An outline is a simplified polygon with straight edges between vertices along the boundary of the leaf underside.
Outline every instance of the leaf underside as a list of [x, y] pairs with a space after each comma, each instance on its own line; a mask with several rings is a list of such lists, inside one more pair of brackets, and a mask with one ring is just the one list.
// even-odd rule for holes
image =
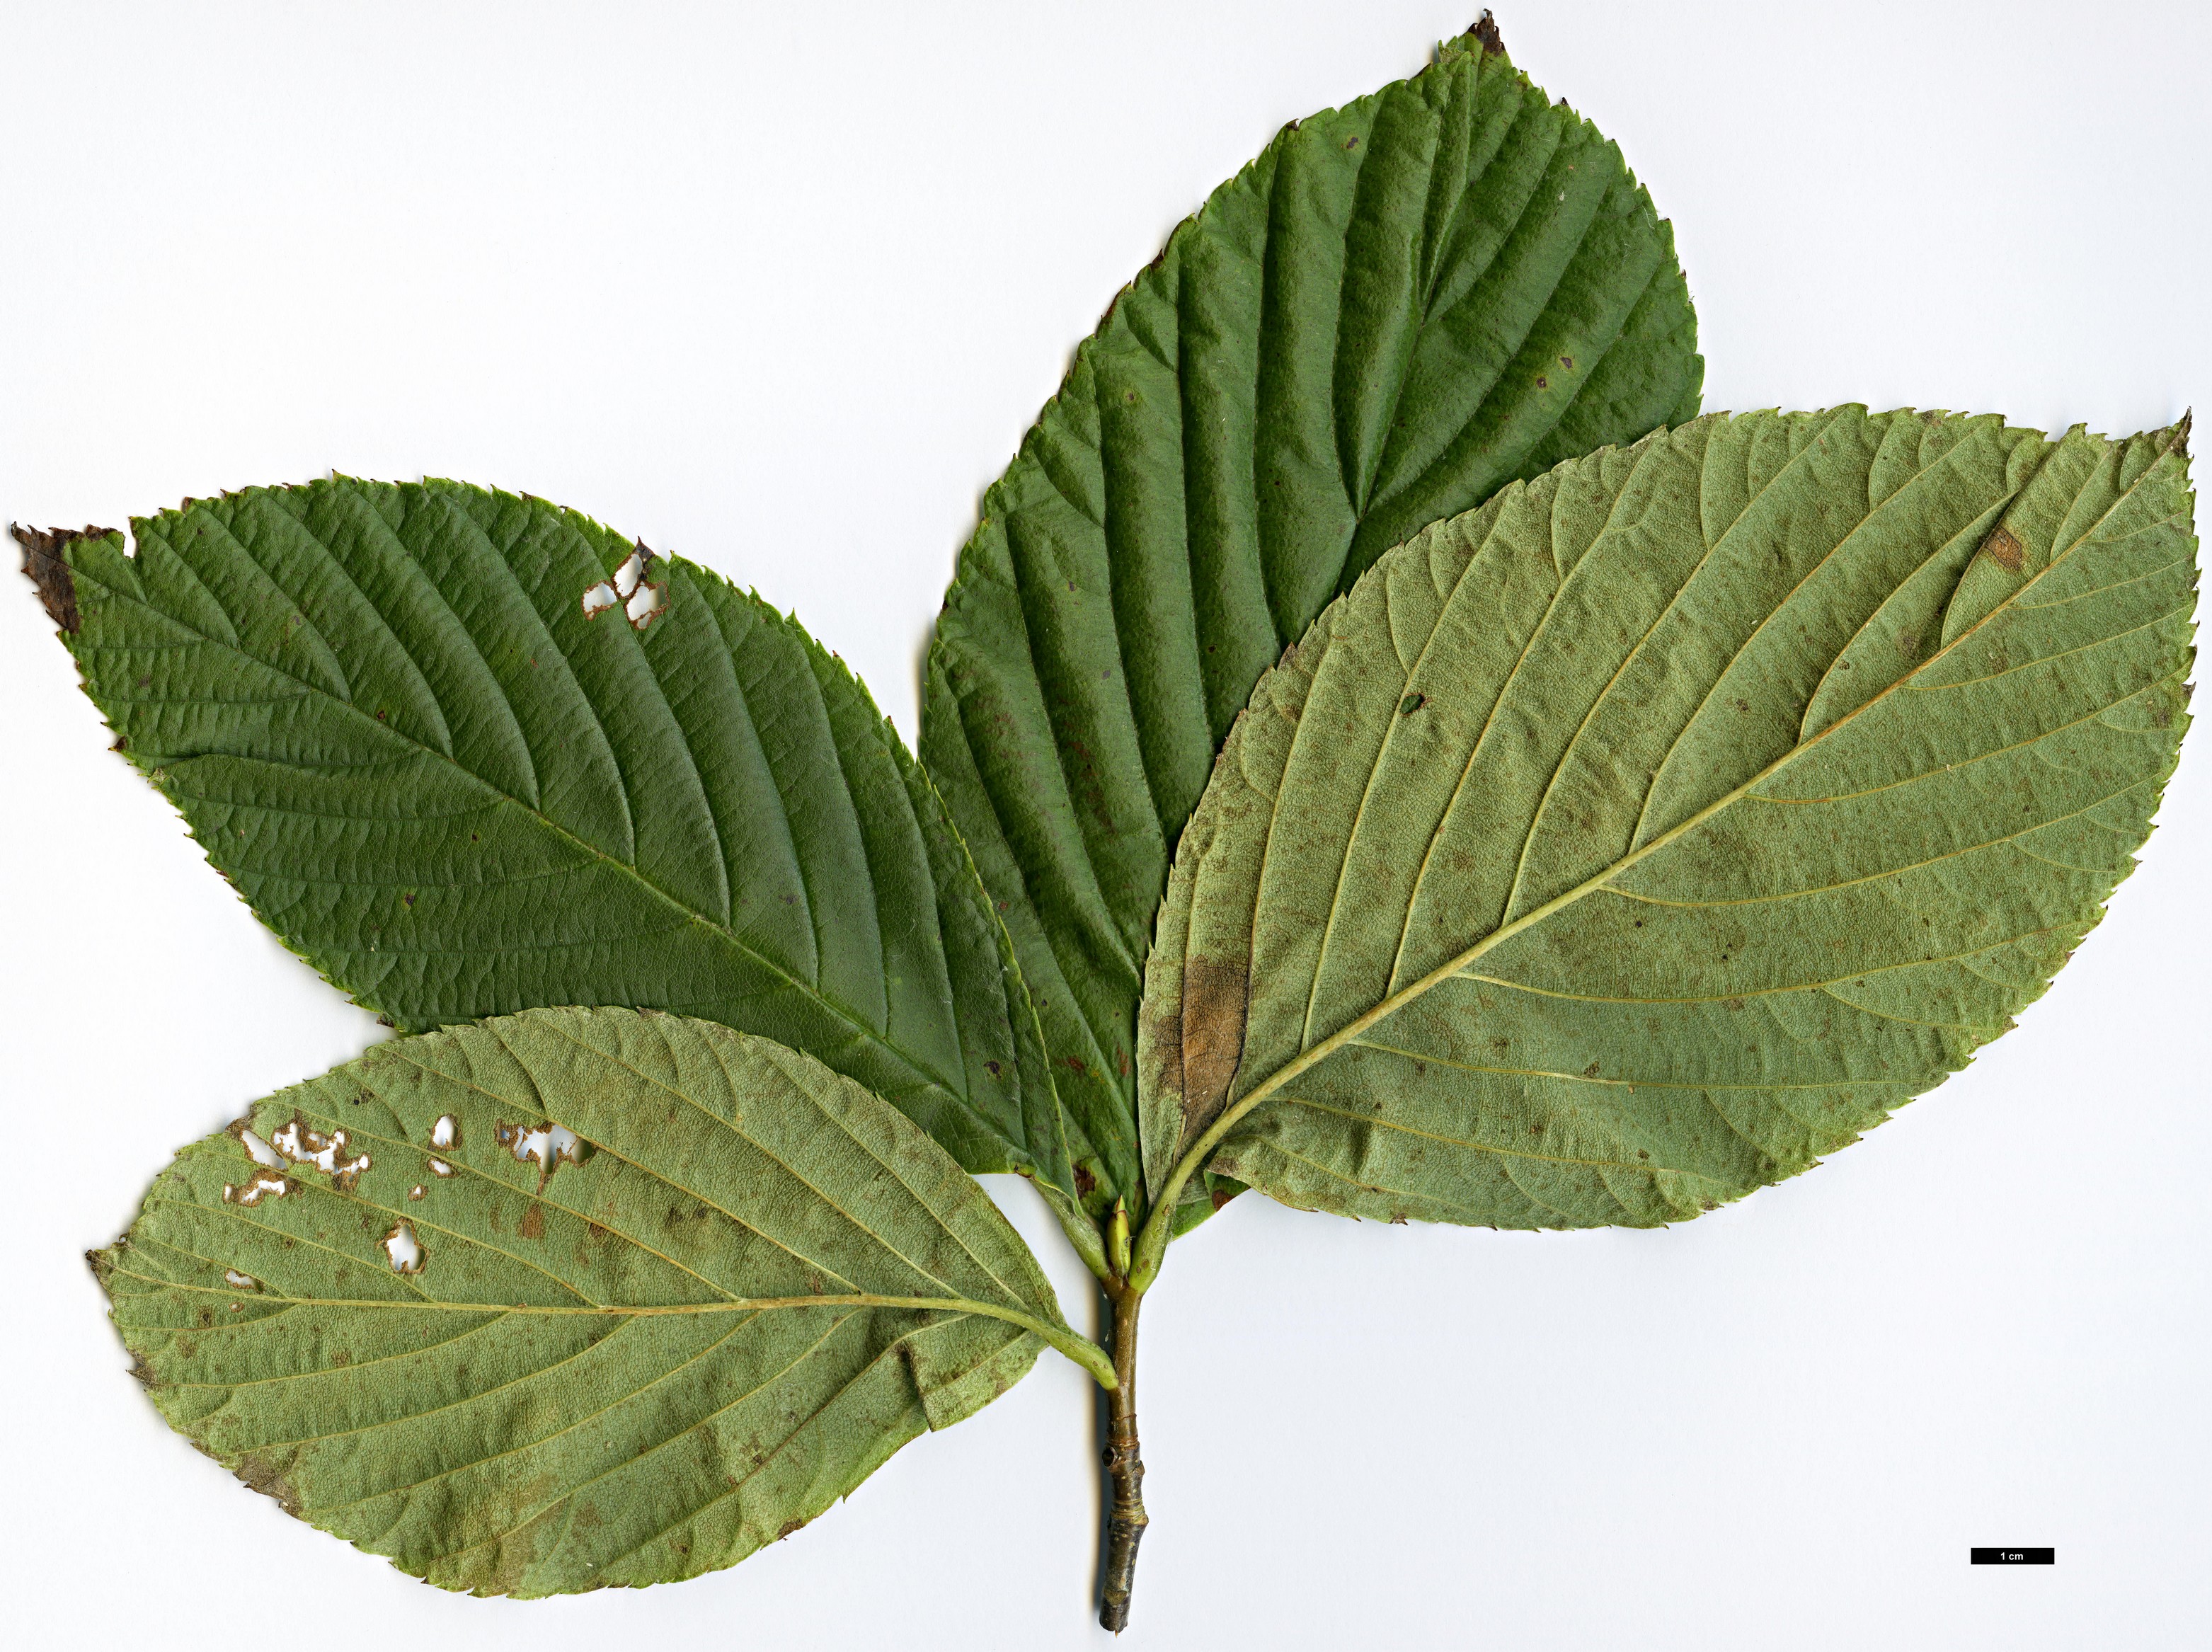
[[1290, 1204], [1363, 1217], [1547, 1228], [1677, 1221], [1808, 1167], [1956, 1069], [2043, 991], [2134, 863], [2184, 731], [2197, 569], [2184, 428], [2108, 442], [2075, 429], [2056, 441], [1998, 421], [1852, 409], [1718, 416], [1563, 466], [1394, 550], [1260, 683], [1182, 845], [1151, 963], [1139, 1046], [1152, 1187], [1227, 1107], [1245, 1106], [1211, 1163]]
[[1671, 235], [1612, 143], [1470, 36], [1446, 46], [1425, 73], [1289, 129], [1174, 234], [1159, 259], [1125, 289], [987, 501], [941, 616], [928, 659], [921, 750], [1006, 920], [1040, 1012], [1060, 1095], [1103, 1168], [1109, 1192], [1141, 1202], [1131, 1059], [1144, 963], [1175, 844], [1206, 781], [1219, 743], [1260, 674], [1386, 548], [1521, 476], [1695, 413], [1703, 364]]
[[[294, 1514], [446, 1588], [527, 1596], [676, 1580], [728, 1565], [817, 1516], [918, 1433], [961, 1421], [1022, 1376], [1043, 1344], [1006, 1313], [1065, 1330], [1056, 1301], [1032, 1258], [976, 1182], [897, 1110], [809, 1058], [713, 1023], [621, 1010], [542, 1011], [396, 1042], [258, 1105], [246, 1120], [186, 1149], [155, 1183], [130, 1232], [93, 1260], [141, 1379], [173, 1426]], [[925, 1309], [850, 1303], [759, 1307], [758, 1300], [855, 1295], [961, 1301], [965, 1308]], [[566, 1157], [544, 1146], [556, 1123], [582, 1139]]]
[[896, 1102], [973, 1171], [1026, 1170], [1073, 1199], [1072, 1172], [1036, 1021], [1004, 932], [933, 788], [845, 666], [757, 598], [678, 557], [651, 559], [643, 582], [661, 585], [665, 608], [638, 628], [622, 605], [586, 605], [634, 554], [631, 544], [584, 517], [541, 501], [444, 482], [390, 485], [340, 478], [202, 500], [135, 523], [136, 556], [116, 536], [75, 539], [64, 551], [82, 623], [64, 636], [120, 746], [182, 811], [201, 846], [266, 924], [334, 983], [410, 1031], [528, 1008], [587, 1004], [651, 1007], [709, 1017], [808, 1052]]

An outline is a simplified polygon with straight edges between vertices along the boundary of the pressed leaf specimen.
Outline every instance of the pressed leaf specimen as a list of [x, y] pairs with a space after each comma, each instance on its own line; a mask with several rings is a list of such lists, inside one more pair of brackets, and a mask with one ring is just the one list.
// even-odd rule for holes
[[[543, 501], [454, 483], [331, 480], [191, 501], [118, 532], [18, 533], [39, 592], [125, 751], [181, 811], [211, 860], [289, 945], [404, 1034], [185, 1149], [96, 1268], [154, 1401], [180, 1431], [295, 1513], [444, 1587], [527, 1596], [681, 1578], [730, 1564], [818, 1515], [914, 1436], [970, 1415], [1055, 1348], [1108, 1393], [1106, 1625], [1126, 1625], [1145, 1515], [1134, 1397], [1139, 1312], [1173, 1242], [1243, 1190], [1348, 1216], [1533, 1229], [1679, 1222], [1808, 1168], [1959, 1068], [2047, 986], [2133, 863], [2185, 731], [2197, 569], [2185, 426], [2116, 441], [1973, 417], [1863, 410], [1699, 416], [1693, 319], [1668, 233], [1610, 144], [1512, 70], [1486, 21], [1413, 79], [1285, 131], [1122, 293], [983, 507], [930, 649], [919, 764], [847, 671], [796, 625], [708, 572]], [[1034, 1260], [969, 1172], [1030, 1177], [1112, 1304], [1110, 1346], [1072, 1329]]]
[[[713, 1022], [605, 1007], [537, 1011], [397, 1041], [258, 1105], [234, 1127], [188, 1147], [157, 1181], [131, 1232], [94, 1260], [155, 1400], [176, 1427], [296, 1513], [446, 1588], [528, 1596], [678, 1578], [728, 1564], [819, 1515], [917, 1433], [958, 1422], [1020, 1379], [1048, 1342], [1110, 1379], [1104, 1354], [1067, 1327], [1033, 1258], [975, 1181], [896, 1108], [805, 1054]], [[387, 1258], [392, 1235], [405, 1236], [411, 1271]], [[562, 1537], [590, 1509], [588, 1540]]]
[[1140, 1200], [1133, 1040], [1145, 957], [1171, 855], [1230, 726], [1261, 672], [1389, 545], [1550, 465], [1694, 416], [1704, 367], [1671, 234], [1611, 143], [1510, 69], [1487, 20], [1418, 76], [1288, 130], [1172, 235], [1158, 260], [1121, 292], [984, 505], [945, 600], [927, 660], [920, 748], [1006, 922], [1040, 1016], [1094, 1217]]

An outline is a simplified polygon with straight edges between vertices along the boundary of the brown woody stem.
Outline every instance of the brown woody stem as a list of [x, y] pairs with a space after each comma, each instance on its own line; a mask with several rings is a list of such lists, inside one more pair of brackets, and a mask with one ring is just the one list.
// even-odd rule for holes
[[1139, 1313], [1143, 1295], [1123, 1280], [1109, 1281], [1108, 1291], [1115, 1309], [1113, 1355], [1118, 1387], [1107, 1393], [1109, 1412], [1106, 1445], [1103, 1455], [1108, 1478], [1107, 1550], [1099, 1621], [1103, 1627], [1117, 1634], [1127, 1625], [1138, 1547], [1148, 1522], [1140, 1491], [1144, 1474], [1136, 1417], [1134, 1385]]

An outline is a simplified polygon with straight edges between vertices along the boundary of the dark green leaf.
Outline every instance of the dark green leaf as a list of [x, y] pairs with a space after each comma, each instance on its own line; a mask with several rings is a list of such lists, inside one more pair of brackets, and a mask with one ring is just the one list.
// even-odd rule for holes
[[641, 583], [621, 576], [634, 547], [592, 521], [543, 502], [443, 482], [395, 486], [340, 480], [222, 496], [135, 522], [135, 556], [114, 537], [75, 540], [64, 550], [81, 624], [64, 635], [120, 744], [182, 811], [209, 856], [269, 926], [332, 981], [409, 1030], [536, 1006], [607, 1003], [705, 1016], [808, 1052], [895, 1102], [974, 1171], [1029, 1170], [1072, 1199], [1072, 1175], [1035, 1021], [1005, 934], [937, 795], [857, 681], [792, 622], [707, 571], [673, 557], [652, 558]]
[[962, 1420], [1021, 1378], [1048, 1340], [1099, 1373], [1105, 1357], [1071, 1332], [1032, 1257], [975, 1181], [896, 1109], [807, 1057], [709, 1021], [609, 1009], [542, 1011], [396, 1042], [258, 1105], [240, 1124], [188, 1147], [155, 1183], [130, 1232], [93, 1260], [149, 1394], [175, 1428], [292, 1513], [444, 1588], [529, 1596], [678, 1579], [728, 1565], [819, 1515], [915, 1436]]
[[1122, 292], [986, 503], [941, 616], [927, 667], [921, 750], [1006, 916], [1041, 1013], [1061, 1094], [1112, 1190], [1139, 1197], [1131, 1059], [1142, 970], [1174, 847], [1230, 723], [1260, 674], [1382, 550], [1516, 478], [1695, 413], [1702, 365], [1670, 233], [1609, 142], [1471, 37], [1448, 44], [1425, 73], [1286, 131], [1172, 236], [1160, 258]]
[[1219, 1139], [1210, 1165], [1292, 1204], [1369, 1217], [1546, 1228], [1676, 1221], [1805, 1169], [1956, 1070], [2043, 991], [2134, 863], [2183, 735], [2196, 574], [2183, 430], [2108, 442], [2075, 430], [2055, 441], [1998, 421], [1845, 410], [1715, 418], [1564, 466], [1391, 552], [1260, 684], [1182, 843], [1150, 968], [1140, 1056], [1152, 1185], [1164, 1190], [1180, 1156]]

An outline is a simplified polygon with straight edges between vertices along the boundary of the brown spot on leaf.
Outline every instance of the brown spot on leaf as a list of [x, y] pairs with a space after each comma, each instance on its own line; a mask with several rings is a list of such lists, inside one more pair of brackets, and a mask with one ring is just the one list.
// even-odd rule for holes
[[1191, 957], [1184, 967], [1178, 1042], [1185, 1139], [1204, 1129], [1219, 1109], [1235, 1075], [1241, 1055], [1248, 1010], [1249, 979], [1243, 962]]
[[532, 1240], [542, 1238], [544, 1227], [543, 1206], [534, 1201], [527, 1207], [520, 1224], [519, 1231], [522, 1238]]
[[793, 1518], [784, 1523], [777, 1532], [775, 1540], [780, 1541], [787, 1538], [803, 1527], [807, 1522], [804, 1518]]
[[250, 1488], [273, 1498], [285, 1512], [295, 1517], [301, 1517], [301, 1510], [289, 1479], [276, 1464], [265, 1457], [250, 1453], [241, 1457], [233, 1471], [237, 1478]]
[[81, 630], [81, 617], [76, 599], [73, 576], [64, 559], [64, 548], [75, 540], [105, 538], [113, 531], [91, 525], [77, 531], [61, 530], [40, 531], [13, 523], [11, 531], [22, 550], [22, 571], [29, 577], [50, 618], [61, 630], [74, 635]]
[[1486, 56], [1504, 57], [1505, 52], [1499, 32], [1492, 12], [1486, 8], [1469, 32]]
[[1079, 1196], [1086, 1198], [1097, 1187], [1097, 1179], [1091, 1170], [1079, 1163], [1073, 1166], [1073, 1175], [1075, 1187]]
[[2008, 528], [2000, 526], [1992, 532], [1981, 547], [1981, 553], [2009, 573], [2019, 573], [2023, 564], [2025, 546]]

